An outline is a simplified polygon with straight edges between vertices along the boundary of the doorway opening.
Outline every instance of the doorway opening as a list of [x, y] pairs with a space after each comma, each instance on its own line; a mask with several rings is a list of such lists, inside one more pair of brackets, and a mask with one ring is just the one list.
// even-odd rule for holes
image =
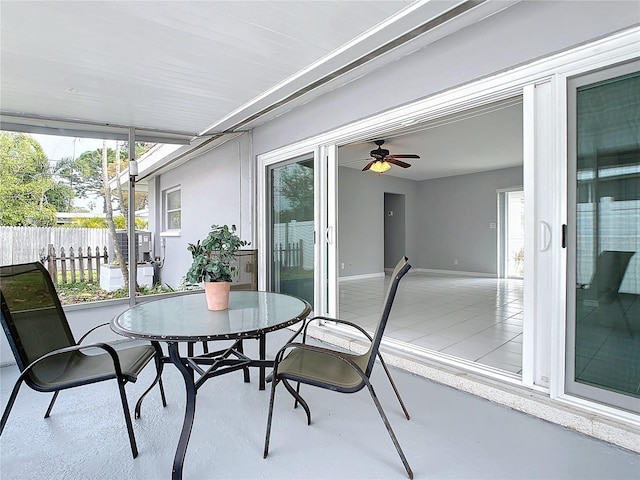
[[502, 191], [498, 191], [498, 216], [500, 224], [499, 227], [498, 258], [498, 272], [500, 278], [524, 278], [524, 193], [521, 188], [512, 190]]
[[389, 193], [384, 192], [384, 269], [393, 269], [398, 260], [406, 254], [405, 237], [405, 195]]

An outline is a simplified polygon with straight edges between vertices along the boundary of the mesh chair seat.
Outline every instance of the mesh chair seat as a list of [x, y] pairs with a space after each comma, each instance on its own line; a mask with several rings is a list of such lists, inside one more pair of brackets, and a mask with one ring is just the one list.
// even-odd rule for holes
[[335, 351], [305, 350], [298, 348], [293, 350], [278, 365], [278, 376], [293, 381], [318, 386], [333, 386], [332, 390], [349, 393], [361, 390], [366, 385], [361, 376], [350, 364], [341, 359], [345, 359], [354, 363], [363, 371], [365, 371], [369, 355], [354, 355]]
[[[46, 358], [33, 367], [31, 379], [39, 391], [49, 392], [75, 387], [73, 386], [88, 384], [117, 378], [113, 365], [113, 361], [110, 355], [106, 353], [93, 353], [88, 350], [84, 352], [74, 351]], [[155, 348], [150, 345], [141, 345], [118, 350], [118, 355], [122, 376], [129, 382], [134, 383], [142, 370], [156, 354]]]

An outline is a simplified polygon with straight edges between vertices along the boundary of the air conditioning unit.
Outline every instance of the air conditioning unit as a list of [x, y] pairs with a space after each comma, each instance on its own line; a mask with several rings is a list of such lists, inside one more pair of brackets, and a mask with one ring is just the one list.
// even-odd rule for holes
[[[148, 231], [135, 230], [135, 251], [136, 263], [145, 263], [150, 262], [152, 258], [151, 253], [151, 241], [152, 233]], [[115, 242], [119, 247], [127, 264], [129, 263], [128, 254], [128, 236], [126, 230], [117, 230]], [[115, 250], [109, 252], [109, 258], [113, 261], [116, 257]]]

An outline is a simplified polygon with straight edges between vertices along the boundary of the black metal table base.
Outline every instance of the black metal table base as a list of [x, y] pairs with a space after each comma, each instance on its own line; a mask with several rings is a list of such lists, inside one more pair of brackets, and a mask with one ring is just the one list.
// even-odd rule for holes
[[[184, 420], [174, 459], [172, 471], [172, 480], [181, 480], [184, 462], [195, 415], [197, 391], [209, 378], [244, 369], [245, 374], [244, 378], [245, 382], [249, 382], [248, 367], [259, 367], [259, 390], [265, 390], [265, 372], [267, 367], [273, 367], [273, 360], [266, 360], [266, 341], [264, 335], [259, 337], [259, 359], [251, 359], [244, 354], [242, 339], [236, 340], [229, 348], [213, 352], [206, 352], [198, 356], [193, 356], [193, 346], [195, 342], [187, 343], [187, 357], [180, 357], [179, 346], [180, 342], [168, 342], [169, 359], [164, 359], [173, 363], [183, 376], [186, 394], [186, 402]], [[197, 372], [199, 378], [194, 377]]]

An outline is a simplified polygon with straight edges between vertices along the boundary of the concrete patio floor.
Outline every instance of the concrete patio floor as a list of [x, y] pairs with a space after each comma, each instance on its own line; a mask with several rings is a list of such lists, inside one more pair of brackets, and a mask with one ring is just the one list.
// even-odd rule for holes
[[[262, 458], [270, 384], [265, 391], [257, 391], [257, 371], [252, 371], [252, 383], [243, 384], [241, 371], [209, 380], [198, 393], [196, 417], [184, 466], [184, 479], [400, 479], [408, 477], [367, 391], [346, 395], [303, 386], [302, 393], [312, 409], [312, 425], [307, 427], [303, 409], [292, 410], [293, 401], [282, 386], [278, 386], [269, 458]], [[406, 421], [380, 366], [374, 369], [373, 384], [417, 479], [640, 479], [640, 455], [397, 369], [391, 371], [412, 418]], [[42, 419], [51, 397], [23, 386], [0, 440], [0, 477], [4, 479], [169, 479], [184, 412], [185, 393], [181, 377], [172, 365], [166, 365], [164, 377], [168, 406], [162, 409], [157, 389], [146, 398], [140, 419], [133, 421], [140, 457], [132, 459], [115, 382], [106, 382], [61, 393], [50, 418]], [[17, 366], [0, 368], [0, 396], [3, 409], [18, 374]], [[131, 408], [153, 377], [153, 366], [145, 370], [137, 383], [126, 386]], [[276, 332], [268, 336], [270, 356], [288, 339], [288, 332]], [[253, 344], [246, 351], [255, 354]]]

